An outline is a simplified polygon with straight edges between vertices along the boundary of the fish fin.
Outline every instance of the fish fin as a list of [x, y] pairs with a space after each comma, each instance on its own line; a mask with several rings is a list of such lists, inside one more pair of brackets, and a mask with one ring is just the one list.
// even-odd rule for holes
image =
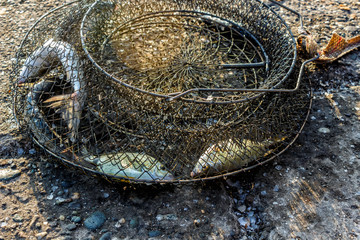
[[44, 101], [44, 103], [57, 102], [61, 101], [65, 101], [71, 98], [71, 94], [65, 94], [61, 95], [57, 95], [50, 98]]
[[333, 34], [329, 42], [326, 47], [322, 50], [324, 55], [331, 55], [336, 54], [344, 49], [346, 44], [346, 40], [342, 37], [336, 33], [333, 33]]

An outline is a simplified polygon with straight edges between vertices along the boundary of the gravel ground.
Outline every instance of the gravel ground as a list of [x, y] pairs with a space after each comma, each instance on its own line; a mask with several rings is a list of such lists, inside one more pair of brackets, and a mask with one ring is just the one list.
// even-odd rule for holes
[[[30, 140], [18, 133], [16, 126], [12, 119], [8, 77], [16, 49], [25, 33], [40, 15], [64, 2], [52, 0], [5, 0], [0, 2], [0, 60], [0, 89], [1, 93], [0, 120], [0, 239], [182, 239], [360, 239], [360, 194], [359, 190], [360, 130], [360, 50], [352, 52], [336, 62], [323, 66], [310, 66], [305, 77], [311, 79], [314, 86], [315, 97], [310, 118], [299, 138], [291, 148], [272, 162], [248, 172], [227, 179], [197, 184], [166, 186], [147, 186], [123, 184], [111, 184], [105, 180], [94, 178], [58, 164], [35, 147]], [[360, 34], [360, 2], [355, 0], [316, 0], [312, 1], [284, 0], [284, 4], [300, 12], [304, 17], [305, 25], [317, 38], [320, 45], [325, 46], [333, 31], [348, 37]], [[294, 15], [282, 9], [277, 10], [296, 31], [297, 21]]]

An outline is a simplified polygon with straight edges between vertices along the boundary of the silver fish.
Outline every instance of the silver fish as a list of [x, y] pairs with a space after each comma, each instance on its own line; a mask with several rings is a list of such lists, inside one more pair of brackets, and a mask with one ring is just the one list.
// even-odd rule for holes
[[84, 74], [82, 68], [80, 59], [75, 50], [70, 44], [52, 39], [46, 41], [44, 45], [32, 53], [26, 60], [21, 70], [18, 82], [20, 84], [43, 74], [45, 69], [50, 69], [56, 66], [55, 62], [60, 62], [66, 74], [67, 81], [70, 81], [74, 93], [55, 96], [46, 100], [45, 103], [52, 103], [48, 107], [57, 108], [57, 110], [65, 121], [70, 131], [70, 141], [75, 142], [78, 136], [78, 130], [80, 123], [81, 113], [85, 102], [86, 94], [85, 89]]
[[55, 137], [54, 133], [48, 124], [44, 119], [42, 114], [38, 106], [39, 101], [41, 96], [44, 92], [49, 91], [54, 84], [54, 82], [48, 81], [43, 80], [33, 86], [32, 90], [27, 94], [26, 99], [26, 103], [24, 111], [24, 117], [27, 122], [31, 131], [34, 135], [39, 143], [46, 145], [49, 145]]
[[97, 170], [106, 174], [116, 176], [133, 179], [142, 180], [171, 180], [175, 178], [170, 172], [166, 171], [164, 166], [158, 161], [152, 157], [146, 154], [142, 153], [119, 152], [117, 153], [112, 153], [106, 154], [99, 156], [87, 156], [83, 159], [96, 165], [97, 166]]
[[247, 165], [251, 162], [256, 160], [269, 154], [272, 151], [268, 148], [275, 143], [279, 142], [282, 140], [272, 141], [269, 140], [261, 142], [256, 142], [249, 140], [245, 139], [241, 141], [235, 141], [229, 138], [229, 140], [220, 142], [209, 147], [200, 157], [198, 161], [192, 171], [190, 175], [194, 178], [202, 175], [209, 174], [220, 173], [226, 171], [230, 171], [238, 169]]

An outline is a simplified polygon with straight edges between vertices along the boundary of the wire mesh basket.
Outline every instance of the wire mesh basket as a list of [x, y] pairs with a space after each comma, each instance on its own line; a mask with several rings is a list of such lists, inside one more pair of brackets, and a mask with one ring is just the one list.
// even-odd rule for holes
[[307, 118], [311, 103], [311, 93], [309, 83], [299, 84], [306, 61], [301, 67], [296, 65], [296, 43], [288, 26], [271, 8], [259, 1], [198, 1], [176, 0], [158, 1], [132, 0], [128, 1], [77, 1], [52, 10], [37, 21], [25, 37], [17, 54], [11, 80], [14, 86], [14, 112], [19, 125], [27, 129], [37, 144], [65, 163], [112, 180], [125, 180], [135, 182], [186, 182], [217, 178], [247, 170], [271, 160], [287, 149], [298, 136]]

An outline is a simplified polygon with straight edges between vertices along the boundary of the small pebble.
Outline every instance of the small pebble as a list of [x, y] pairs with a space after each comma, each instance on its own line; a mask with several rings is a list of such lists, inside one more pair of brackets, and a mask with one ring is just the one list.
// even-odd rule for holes
[[71, 202], [68, 204], [68, 208], [72, 210], [80, 210], [81, 208], [81, 204], [78, 202]]
[[162, 215], [160, 214], [156, 216], [157, 221], [167, 220], [172, 221], [177, 221], [178, 219], [178, 217], [174, 214], [170, 214]]
[[37, 229], [41, 229], [42, 226], [41, 223], [36, 223], [35, 226]]
[[23, 155], [25, 151], [24, 150], [23, 148], [19, 148], [17, 151], [17, 155], [19, 156]]
[[47, 234], [47, 232], [39, 232], [41, 233], [38, 233], [34, 236], [38, 239], [43, 239]]
[[65, 229], [71, 231], [75, 230], [77, 226], [74, 224], [69, 224], [65, 226]]
[[61, 196], [65, 193], [61, 190], [59, 192], [58, 190], [57, 196]]
[[72, 194], [71, 199], [74, 200], [80, 199], [80, 193], [76, 192]]
[[246, 211], [246, 206], [244, 205], [242, 205], [238, 207], [238, 210], [243, 213]]
[[356, 32], [357, 31], [357, 27], [353, 26], [347, 26], [343, 29], [349, 32]]
[[81, 221], [81, 217], [77, 216], [72, 216], [71, 218], [71, 222], [78, 223], [82, 222]]
[[325, 133], [324, 134], [330, 133], [330, 129], [323, 127], [324, 128], [320, 128], [317, 130], [321, 133]]
[[157, 237], [161, 235], [161, 231], [156, 230], [154, 231], [150, 231], [148, 234], [149, 237]]
[[260, 194], [263, 196], [265, 196], [267, 193], [265, 190], [263, 192], [262, 190]]
[[73, 182], [65, 180], [66, 181], [62, 181], [61, 184], [61, 186], [64, 188], [71, 188], [69, 187], [73, 186]]
[[98, 239], [101, 240], [111, 240], [111, 232], [108, 232], [104, 234]]
[[104, 224], [106, 219], [105, 214], [99, 211], [95, 211], [91, 216], [86, 219], [85, 218], [84, 225], [85, 227], [90, 230], [95, 230], [99, 228]]
[[276, 170], [280, 171], [282, 168], [282, 166], [280, 165], [276, 165], [275, 168]]
[[139, 223], [138, 219], [136, 218], [132, 219], [130, 221], [130, 223], [129, 223], [131, 228], [135, 228], [138, 227]]
[[245, 228], [249, 227], [250, 223], [249, 219], [244, 217], [242, 217], [238, 219], [239, 224], [243, 227]]
[[36, 150], [34, 149], [30, 149], [29, 152], [30, 155], [34, 155], [36, 152]]
[[15, 214], [13, 218], [13, 221], [16, 222], [22, 222], [23, 221], [23, 217], [18, 214]]
[[200, 226], [201, 220], [199, 219], [195, 219], [194, 221], [194, 225], [198, 226], [199, 224]]
[[53, 193], [49, 194], [46, 198], [46, 199], [51, 200], [54, 198], [54, 194]]
[[56, 199], [55, 203], [56, 205], [60, 205], [64, 203], [67, 203], [72, 201], [72, 199], [68, 198], [57, 197], [54, 199]]
[[59, 218], [59, 220], [64, 221], [65, 220], [65, 216], [64, 215], [60, 215]]

